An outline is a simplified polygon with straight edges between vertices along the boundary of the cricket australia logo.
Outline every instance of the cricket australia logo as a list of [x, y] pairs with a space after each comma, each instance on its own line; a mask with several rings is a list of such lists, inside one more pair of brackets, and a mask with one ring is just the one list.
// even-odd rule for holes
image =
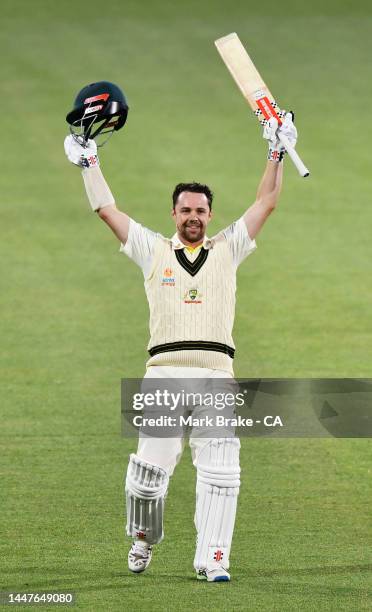
[[170, 268], [165, 268], [163, 272], [161, 286], [175, 286], [175, 282], [174, 271]]
[[183, 298], [184, 303], [189, 304], [199, 304], [203, 303], [201, 298], [203, 297], [199, 290], [197, 288], [194, 288], [187, 290], [184, 295]]

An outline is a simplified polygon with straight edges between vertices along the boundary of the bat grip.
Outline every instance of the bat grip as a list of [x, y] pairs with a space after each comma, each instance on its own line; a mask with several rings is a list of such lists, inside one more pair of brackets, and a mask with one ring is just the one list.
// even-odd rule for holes
[[279, 139], [284, 146], [289, 156], [296, 167], [299, 173], [303, 177], [307, 177], [310, 173], [295, 150], [284, 135], [279, 134]]

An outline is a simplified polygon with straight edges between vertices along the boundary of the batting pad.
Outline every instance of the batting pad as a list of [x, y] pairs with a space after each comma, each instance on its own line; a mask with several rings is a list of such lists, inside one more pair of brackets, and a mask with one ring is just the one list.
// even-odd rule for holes
[[218, 439], [209, 441], [201, 450], [196, 461], [197, 473], [195, 524], [197, 532], [197, 543], [194, 566], [197, 571], [201, 569], [213, 569], [221, 565], [227, 570], [229, 566], [229, 557], [235, 520], [240, 481], [239, 453], [240, 443], [238, 439], [231, 438], [227, 439]]
[[158, 466], [146, 462], [138, 458], [135, 454], [131, 454], [127, 472], [125, 488], [126, 495], [127, 517], [126, 531], [129, 536], [142, 539], [150, 544], [155, 544], [159, 542], [163, 539], [163, 521], [164, 501], [167, 490], [169, 478], [165, 470]]

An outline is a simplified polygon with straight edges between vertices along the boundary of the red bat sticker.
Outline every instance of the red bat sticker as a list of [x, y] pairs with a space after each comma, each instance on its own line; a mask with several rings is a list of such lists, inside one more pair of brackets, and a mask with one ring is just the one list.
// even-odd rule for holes
[[282, 122], [269, 99], [265, 96], [255, 101], [257, 104], [263, 115], [265, 119], [269, 119], [274, 116], [277, 120], [279, 125], [282, 125]]

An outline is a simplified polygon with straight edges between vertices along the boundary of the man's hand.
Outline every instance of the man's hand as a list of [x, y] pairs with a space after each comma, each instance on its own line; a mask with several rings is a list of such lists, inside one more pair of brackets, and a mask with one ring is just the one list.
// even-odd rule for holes
[[65, 152], [67, 157], [70, 162], [82, 168], [87, 168], [99, 166], [99, 159], [97, 153], [97, 146], [94, 140], [89, 139], [86, 146], [82, 146], [71, 134], [65, 138], [64, 145]]
[[288, 139], [293, 148], [295, 147], [297, 140], [297, 130], [293, 122], [293, 113], [290, 112], [285, 115], [282, 125], [278, 128], [278, 121], [274, 117], [270, 118], [264, 128], [263, 137], [264, 139], [268, 140], [269, 146], [268, 158], [270, 161], [281, 162], [285, 153], [285, 148], [279, 140], [279, 135], [282, 134]]

